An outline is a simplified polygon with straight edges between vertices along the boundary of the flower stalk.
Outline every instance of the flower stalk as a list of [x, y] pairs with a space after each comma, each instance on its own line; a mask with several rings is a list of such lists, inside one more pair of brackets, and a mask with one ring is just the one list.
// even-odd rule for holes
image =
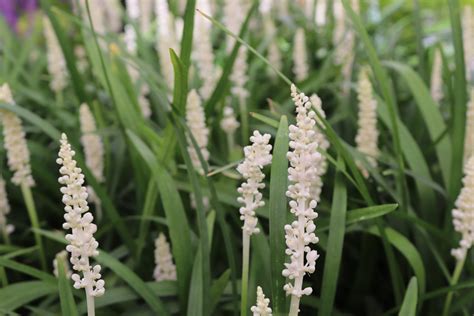
[[260, 231], [257, 227], [258, 220], [255, 211], [258, 207], [263, 207], [262, 194], [259, 190], [263, 189], [266, 185], [262, 182], [266, 175], [262, 171], [263, 167], [271, 163], [272, 157], [270, 153], [272, 147], [269, 142], [271, 136], [268, 134], [261, 135], [257, 130], [253, 134], [250, 138], [252, 145], [244, 147], [245, 160], [237, 167], [237, 171], [246, 179], [238, 189], [239, 196], [237, 201], [244, 205], [240, 207], [240, 219], [244, 221], [242, 229], [243, 252], [242, 253], [242, 275], [241, 298], [241, 316], [247, 315], [248, 284], [249, 270], [250, 238], [252, 234], [256, 234]]

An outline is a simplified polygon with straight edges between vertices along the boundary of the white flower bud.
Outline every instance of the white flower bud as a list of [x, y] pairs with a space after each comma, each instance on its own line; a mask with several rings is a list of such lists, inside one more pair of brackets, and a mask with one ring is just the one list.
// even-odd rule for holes
[[176, 268], [173, 262], [172, 255], [170, 251], [170, 247], [164, 234], [160, 233], [158, 238], [155, 241], [155, 250], [154, 254], [155, 258], [155, 264], [156, 264], [153, 275], [156, 281], [171, 280], [176, 280]]
[[50, 21], [45, 15], [43, 21], [44, 35], [46, 40], [47, 50], [48, 71], [51, 77], [50, 86], [51, 90], [57, 93], [61, 91], [66, 87], [68, 74], [66, 68], [66, 62], [61, 48], [57, 38]]
[[256, 305], [251, 307], [251, 311], [253, 314], [253, 316], [272, 316], [272, 309], [269, 307], [270, 301], [268, 298], [266, 298], [261, 287], [257, 285], [257, 298]]
[[295, 77], [298, 82], [305, 80], [308, 76], [309, 70], [308, 57], [306, 49], [306, 41], [305, 32], [303, 28], [298, 28], [295, 35], [294, 42], [293, 61], [294, 65], [293, 70]]
[[[201, 99], [195, 90], [191, 90], [188, 95], [186, 106], [186, 122], [196, 142], [205, 161], [207, 162], [209, 158], [209, 152], [207, 148], [209, 135], [209, 131], [206, 125], [205, 119], [205, 113], [201, 103]], [[188, 138], [188, 150], [194, 167], [200, 174], [204, 173], [198, 154], [193, 145], [192, 140]]]

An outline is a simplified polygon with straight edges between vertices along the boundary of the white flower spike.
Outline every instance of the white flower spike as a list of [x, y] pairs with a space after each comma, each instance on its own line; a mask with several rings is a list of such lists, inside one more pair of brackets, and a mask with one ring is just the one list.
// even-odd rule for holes
[[470, 93], [470, 98], [469, 102], [467, 106], [466, 123], [465, 135], [464, 152], [464, 164], [466, 164], [469, 158], [474, 155], [474, 87], [472, 87]]
[[303, 28], [298, 28], [294, 40], [293, 62], [294, 64], [293, 70], [295, 77], [298, 82], [302, 81], [308, 77], [309, 69], [308, 62], [308, 58], [306, 48], [306, 43], [305, 32]]
[[229, 106], [225, 106], [223, 112], [223, 117], [220, 123], [220, 126], [223, 131], [227, 134], [233, 135], [237, 129], [240, 125], [240, 124], [236, 119], [235, 114], [233, 108]]
[[[26, 141], [25, 133], [22, 127], [20, 118], [12, 112], [2, 109], [0, 112], [0, 119], [3, 126], [4, 144], [7, 154], [9, 168], [14, 174], [11, 181], [18, 186], [25, 185], [30, 188], [36, 184], [31, 174], [30, 155]], [[15, 101], [14, 101], [8, 84], [3, 84], [0, 88], [0, 100], [15, 106]]]
[[460, 261], [465, 259], [467, 252], [474, 244], [474, 156], [471, 156], [464, 168], [465, 177], [462, 179], [463, 187], [455, 203], [455, 207], [452, 211], [454, 229], [461, 234], [462, 237], [458, 248], [451, 250], [451, 254], [458, 260]]
[[68, 74], [66, 68], [66, 62], [62, 50], [60, 46], [57, 38], [50, 21], [48, 17], [44, 16], [43, 21], [44, 34], [46, 41], [47, 51], [48, 71], [51, 77], [50, 86], [51, 90], [57, 93], [61, 92], [66, 87]]
[[[186, 107], [186, 121], [191, 133], [195, 139], [198, 146], [205, 161], [208, 161], [209, 157], [209, 152], [207, 148], [209, 135], [209, 131], [206, 125], [205, 118], [205, 113], [201, 103], [201, 99], [195, 90], [191, 90], [188, 95]], [[191, 139], [188, 139], [188, 149], [193, 165], [198, 172], [203, 176], [204, 171], [201, 165], [198, 154], [194, 147]]]
[[[4, 180], [0, 175], [0, 234], [7, 240], [8, 236], [14, 229], [13, 225], [8, 225], [6, 216], [10, 213], [10, 205], [7, 196], [6, 189], [6, 185]], [[7, 242], [5, 239], [3, 243]]]
[[[374, 98], [373, 94], [372, 85], [370, 81], [368, 72], [369, 72], [368, 68], [364, 68], [360, 71], [358, 83], [358, 99], [359, 103], [358, 124], [358, 131], [355, 139], [357, 146], [357, 150], [361, 153], [365, 155], [367, 160], [372, 167], [377, 167], [377, 158], [379, 155], [378, 142], [377, 115], [376, 110], [377, 106], [377, 102]], [[365, 178], [369, 176], [368, 172], [359, 162], [358, 165]]]
[[291, 85], [291, 95], [296, 106], [296, 124], [289, 127], [290, 146], [291, 150], [287, 155], [290, 163], [288, 179], [290, 183], [286, 195], [291, 199], [289, 203], [292, 212], [297, 218], [289, 225], [285, 225], [286, 254], [290, 256], [290, 262], [285, 264], [282, 275], [289, 279], [289, 283], [285, 284], [284, 289], [287, 295], [291, 295], [290, 316], [298, 315], [300, 298], [304, 295], [309, 295], [313, 292], [311, 287], [303, 288], [303, 278], [306, 273], [313, 273], [318, 255], [317, 251], [310, 248], [310, 244], [316, 244], [319, 240], [315, 233], [316, 226], [313, 221], [319, 216], [315, 210], [317, 203], [312, 193], [312, 188], [318, 176], [317, 167], [320, 163], [321, 156], [318, 152], [318, 146], [315, 128], [316, 123], [315, 119], [316, 113], [311, 109], [312, 105], [308, 97], [302, 93], [298, 93], [296, 87]]
[[98, 181], [103, 183], [104, 179], [104, 150], [102, 141], [100, 137], [97, 133], [96, 123], [93, 115], [88, 105], [84, 103], [80, 106], [79, 114], [81, 131], [81, 142], [85, 152], [86, 164]]
[[103, 295], [105, 291], [104, 287], [105, 283], [101, 278], [101, 265], [90, 266], [90, 258], [98, 255], [98, 244], [93, 235], [97, 231], [97, 226], [92, 223], [93, 217], [89, 211], [89, 207], [87, 201], [88, 194], [84, 183], [85, 179], [81, 169], [77, 167], [77, 163], [74, 159], [75, 153], [68, 142], [67, 136], [63, 133], [60, 140], [61, 146], [56, 162], [61, 166], [59, 170], [61, 175], [58, 180], [61, 185], [62, 200], [65, 206], [65, 211], [63, 229], [72, 229], [72, 233], [66, 235], [66, 239], [69, 243], [65, 249], [72, 254], [70, 260], [76, 273], [72, 274], [71, 278], [74, 282], [75, 289], [85, 288], [89, 307], [89, 301], [96, 297]]
[[167, 280], [177, 280], [176, 272], [176, 268], [173, 262], [172, 255], [170, 251], [170, 246], [164, 234], [160, 233], [158, 238], [155, 241], [155, 250], [154, 254], [155, 258], [155, 267], [153, 275], [154, 278], [157, 282]]
[[244, 221], [243, 230], [246, 234], [251, 235], [260, 231], [256, 226], [258, 221], [254, 211], [265, 204], [262, 200], [262, 194], [259, 190], [263, 189], [266, 185], [262, 182], [266, 175], [262, 171], [263, 167], [271, 163], [272, 157], [270, 152], [272, 147], [269, 143], [271, 136], [268, 134], [261, 135], [259, 131], [255, 131], [250, 138], [252, 145], [244, 147], [245, 160], [237, 166], [237, 171], [246, 179], [237, 190], [241, 196], [236, 200], [243, 205], [240, 209], [240, 219]]
[[253, 316], [272, 316], [272, 309], [269, 307], [270, 301], [268, 298], [266, 298], [261, 287], [259, 285], [257, 288], [257, 300], [256, 305], [251, 307], [251, 311], [253, 314]]
[[[327, 163], [326, 156], [322, 155], [316, 168], [317, 170], [317, 176], [313, 185], [311, 194], [315, 201], [319, 203], [323, 184], [322, 178], [325, 174], [327, 170]], [[316, 134], [316, 142], [318, 143], [318, 147], [324, 151], [328, 150], [330, 144], [326, 136], [321, 129], [320, 126], [322, 126], [322, 122], [316, 117], [315, 119], [318, 124], [315, 128]], [[326, 118], [325, 112], [322, 108], [322, 102], [320, 98], [315, 94], [313, 94], [310, 99], [311, 103], [316, 111], [324, 118]]]
[[439, 49], [436, 49], [435, 53], [434, 58], [431, 76], [431, 84], [430, 89], [431, 95], [434, 101], [439, 104], [439, 103], [443, 97], [443, 92], [442, 69], [442, 61], [441, 54]]

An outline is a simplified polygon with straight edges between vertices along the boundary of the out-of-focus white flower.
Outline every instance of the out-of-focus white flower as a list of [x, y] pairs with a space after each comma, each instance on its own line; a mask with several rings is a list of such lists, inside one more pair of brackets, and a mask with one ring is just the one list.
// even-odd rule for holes
[[315, 21], [316, 25], [321, 26], [327, 25], [326, 24], [326, 20], [327, 2], [325, 1], [317, 1], [316, 4], [316, 10]]
[[[357, 88], [359, 105], [358, 122], [358, 131], [355, 139], [357, 146], [357, 150], [361, 153], [365, 155], [368, 162], [373, 168], [377, 167], [377, 158], [379, 154], [378, 143], [377, 114], [376, 110], [377, 106], [377, 102], [374, 98], [373, 94], [372, 85], [370, 81], [368, 72], [369, 72], [368, 68], [364, 68], [359, 72], [358, 86]], [[365, 178], [369, 176], [368, 171], [359, 163], [358, 165]]]
[[303, 288], [303, 278], [305, 274], [314, 272], [316, 261], [319, 256], [316, 250], [311, 250], [310, 245], [318, 242], [315, 232], [316, 227], [313, 221], [319, 216], [315, 210], [317, 203], [312, 194], [312, 188], [318, 176], [317, 167], [320, 163], [321, 155], [319, 154], [315, 128], [316, 123], [315, 119], [316, 113], [311, 110], [312, 105], [308, 97], [302, 93], [298, 93], [296, 87], [291, 85], [291, 95], [295, 104], [297, 113], [296, 124], [289, 127], [290, 149], [287, 156], [290, 163], [288, 179], [290, 183], [286, 195], [291, 199], [289, 203], [292, 212], [297, 218], [289, 225], [285, 225], [286, 254], [290, 256], [290, 262], [286, 263], [281, 275], [289, 279], [289, 283], [285, 284], [284, 289], [287, 295], [291, 295], [290, 315], [296, 315], [298, 311], [300, 298], [304, 295], [309, 295], [313, 292], [311, 287]]
[[443, 97], [443, 89], [442, 84], [443, 86], [442, 77], [442, 61], [441, 54], [439, 49], [436, 49], [435, 53], [434, 58], [431, 76], [431, 85], [430, 89], [431, 91], [431, 95], [434, 101], [439, 105], [439, 103]]
[[[157, 24], [156, 22], [157, 32], [156, 49], [158, 52], [160, 64], [160, 70], [166, 81], [169, 89], [173, 88], [174, 82], [174, 72], [169, 53], [169, 49], [172, 48], [179, 55], [178, 44], [178, 40], [176, 34], [181, 34], [182, 30], [176, 33], [176, 26], [169, 8], [167, 0], [156, 0], [155, 5], [155, 13]], [[178, 23], [179, 19], [175, 21]]]
[[259, 12], [264, 16], [270, 15], [274, 4], [272, 0], [261, 0], [259, 6]]
[[304, 29], [298, 28], [295, 35], [294, 42], [293, 60], [294, 64], [293, 70], [295, 77], [297, 81], [302, 81], [308, 77], [309, 68], [308, 63], [308, 58], [306, 48], [306, 42]]
[[62, 260], [64, 262], [65, 270], [66, 268], [65, 274], [67, 278], [70, 278], [72, 275], [69, 264], [67, 260], [67, 252], [64, 250], [60, 251], [62, 252], [57, 253], [54, 259], [53, 260], [53, 273], [57, 278], [59, 275], [58, 264], [58, 260]]
[[[311, 189], [312, 191], [311, 195], [317, 203], [320, 201], [320, 197], [323, 185], [322, 177], [324, 176], [327, 170], [327, 163], [326, 156], [322, 155], [317, 166], [316, 165], [317, 176], [315, 180]], [[319, 148], [326, 152], [328, 149], [330, 144], [326, 136], [321, 129], [322, 123], [317, 117], [314, 118], [318, 124], [315, 128], [316, 134], [316, 141]], [[315, 94], [313, 94], [310, 99], [311, 103], [316, 111], [324, 118], [326, 118], [325, 112], [322, 108], [322, 102], [320, 98]]]
[[465, 177], [462, 179], [463, 187], [455, 203], [455, 207], [452, 211], [454, 229], [462, 235], [462, 237], [458, 248], [451, 250], [451, 254], [458, 260], [464, 260], [468, 251], [472, 246], [474, 242], [474, 156], [471, 156], [464, 168]]
[[[201, 96], [205, 99], [208, 99], [213, 91], [218, 77], [216, 71], [214, 64], [214, 55], [211, 38], [211, 22], [199, 15], [195, 20], [196, 29], [195, 38], [195, 49], [192, 56], [196, 63], [198, 71], [203, 82], [200, 92]], [[210, 5], [209, 0], [198, 0], [197, 3], [198, 8], [204, 12], [210, 12]]]
[[280, 0], [275, 2], [278, 4], [278, 12], [281, 17], [287, 17], [290, 15], [289, 10], [288, 4], [288, 0]]
[[[276, 38], [277, 30], [272, 16], [270, 12], [264, 11], [266, 12], [262, 12], [264, 24], [265, 33], [271, 40], [268, 47], [267, 57], [272, 66], [281, 72], [282, 66], [282, 59], [280, 51], [276, 42]], [[277, 75], [273, 69], [269, 68], [268, 67], [268, 71], [271, 77], [276, 78]]]
[[107, 26], [106, 26], [110, 32], [119, 32], [122, 26], [122, 13], [123, 9], [120, 0], [104, 0], [103, 13], [105, 16], [105, 21], [107, 21]]
[[82, 73], [84, 73], [87, 69], [89, 66], [88, 60], [87, 59], [86, 52], [83, 46], [82, 46], [79, 45], [74, 48], [74, 54], [76, 58], [76, 63], [78, 70]]
[[[0, 119], [3, 125], [4, 145], [7, 155], [9, 168], [14, 174], [11, 180], [13, 183], [20, 186], [23, 185], [30, 187], [34, 186], [35, 183], [31, 173], [30, 154], [27, 146], [25, 133], [22, 127], [20, 118], [15, 113], [2, 109], [0, 111]], [[0, 101], [14, 105], [15, 105], [10, 88], [5, 82], [0, 88]]]
[[223, 112], [223, 117], [220, 123], [220, 126], [223, 131], [227, 134], [229, 134], [233, 135], [237, 129], [240, 125], [240, 124], [236, 119], [233, 108], [229, 106], [225, 106]]
[[258, 191], [263, 189], [266, 185], [262, 182], [266, 175], [262, 172], [263, 167], [271, 163], [272, 157], [270, 153], [272, 146], [268, 144], [271, 137], [269, 134], [260, 135], [259, 131], [255, 131], [250, 138], [252, 145], [244, 147], [244, 161], [238, 165], [237, 170], [246, 180], [238, 189], [239, 196], [237, 201], [244, 205], [240, 207], [240, 218], [244, 223], [242, 228], [245, 234], [251, 235], [260, 231], [256, 226], [258, 221], [254, 211], [265, 204], [262, 200], [262, 193]]
[[103, 173], [104, 169], [104, 152], [102, 140], [97, 133], [96, 122], [88, 105], [84, 103], [80, 107], [79, 113], [80, 125], [82, 135], [81, 137], [81, 141], [85, 154], [86, 164], [98, 182], [104, 182], [104, 177]]
[[266, 299], [265, 296], [261, 287], [257, 285], [257, 298], [256, 305], [251, 307], [251, 311], [253, 314], [253, 316], [272, 316], [272, 309], [269, 307], [270, 301], [267, 297]]
[[[206, 125], [205, 118], [205, 113], [201, 103], [201, 99], [195, 90], [191, 90], [188, 95], [186, 107], [186, 121], [191, 133], [195, 140], [205, 161], [208, 161], [209, 157], [209, 152], [207, 148], [209, 135], [209, 131]], [[192, 140], [188, 138], [188, 150], [191, 159], [196, 170], [202, 175], [204, 171], [201, 165], [198, 154], [193, 145]]]
[[6, 185], [4, 180], [0, 175], [0, 233], [1, 233], [5, 236], [9, 235], [14, 230], [14, 226], [12, 225], [7, 224], [7, 220], [6, 216], [10, 213], [10, 207], [7, 196], [6, 189]]
[[105, 283], [101, 278], [101, 267], [99, 264], [92, 267], [89, 261], [90, 257], [94, 257], [98, 255], [98, 243], [93, 235], [97, 230], [97, 226], [92, 223], [93, 217], [89, 211], [89, 207], [87, 202], [88, 194], [84, 184], [85, 180], [81, 168], [77, 167], [77, 163], [74, 159], [75, 152], [71, 148], [66, 135], [63, 133], [60, 140], [61, 144], [59, 154], [59, 158], [55, 161], [61, 166], [59, 170], [61, 175], [57, 181], [62, 185], [60, 190], [63, 195], [62, 200], [65, 206], [65, 211], [63, 228], [66, 230], [71, 229], [72, 233], [66, 235], [66, 240], [70, 243], [66, 246], [66, 250], [71, 253], [70, 261], [73, 266], [72, 268], [79, 273], [74, 273], [71, 277], [74, 282], [75, 289], [85, 288], [86, 295], [92, 297], [97, 297], [103, 295], [105, 291], [104, 287]]
[[154, 254], [155, 258], [155, 267], [153, 275], [154, 278], [157, 282], [167, 280], [177, 280], [176, 272], [176, 268], [173, 262], [172, 255], [170, 251], [170, 247], [164, 234], [160, 233], [158, 238], [155, 241], [155, 250]]
[[146, 35], [150, 33], [151, 29], [151, 25], [153, 10], [153, 0], [140, 0], [139, 3], [139, 9], [140, 15], [139, 22], [140, 30]]
[[469, 158], [474, 155], [474, 87], [472, 87], [470, 93], [470, 99], [467, 106], [466, 123], [465, 133], [464, 154], [464, 164], [466, 164]]
[[233, 84], [231, 88], [231, 93], [236, 96], [241, 104], [244, 103], [249, 94], [249, 93], [246, 87], [246, 83], [248, 82], [248, 77], [247, 73], [248, 69], [247, 58], [247, 48], [242, 45], [239, 49], [235, 62], [232, 73], [230, 76], [230, 78]]
[[61, 91], [66, 87], [68, 74], [66, 68], [66, 62], [64, 56], [57, 38], [50, 21], [45, 15], [43, 18], [43, 28], [44, 34], [46, 41], [47, 51], [48, 71], [51, 77], [50, 86], [51, 90], [57, 93]]
[[[223, 14], [224, 14], [223, 20], [225, 25], [229, 31], [235, 34], [239, 34], [240, 29], [245, 19], [246, 14], [248, 9], [248, 5], [242, 0], [228, 0], [224, 2]], [[236, 40], [232, 37], [228, 36], [227, 39], [227, 52], [231, 51]]]
[[465, 5], [463, 9], [462, 16], [463, 42], [465, 63], [466, 71], [466, 75], [469, 80], [473, 80], [474, 72], [474, 13], [473, 7], [469, 5]]

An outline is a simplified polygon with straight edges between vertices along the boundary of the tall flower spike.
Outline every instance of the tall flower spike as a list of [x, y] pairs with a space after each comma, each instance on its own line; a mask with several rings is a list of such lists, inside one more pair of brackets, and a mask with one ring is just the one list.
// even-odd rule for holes
[[66, 64], [65, 59], [57, 38], [50, 21], [47, 16], [43, 16], [43, 21], [44, 35], [46, 40], [47, 50], [48, 71], [51, 77], [50, 86], [51, 90], [57, 93], [61, 91], [66, 87], [67, 81], [67, 77]]
[[463, 7], [462, 18], [463, 42], [466, 73], [466, 77], [467, 75], [468, 80], [473, 80], [474, 72], [474, 11], [472, 6], [467, 5]]
[[439, 49], [436, 49], [435, 53], [434, 58], [431, 76], [431, 85], [430, 87], [431, 95], [434, 101], [439, 104], [439, 103], [443, 97], [443, 93], [442, 70], [442, 61], [441, 54]]
[[[265, 31], [268, 37], [272, 39], [268, 47], [268, 53], [267, 51], [268, 57], [267, 55], [269, 61], [277, 70], [281, 71], [282, 67], [282, 59], [280, 51], [276, 42], [276, 37], [277, 31], [272, 17], [269, 11], [262, 12], [264, 21], [264, 25]], [[276, 78], [277, 76], [276, 72], [270, 68], [268, 70], [271, 77]]]
[[82, 136], [81, 137], [81, 142], [85, 152], [86, 164], [96, 179], [100, 182], [104, 182], [104, 152], [102, 140], [97, 133], [96, 123], [94, 117], [87, 104], [83, 103], [80, 107], [80, 124]]
[[253, 314], [253, 316], [272, 316], [272, 309], [269, 307], [270, 301], [267, 297], [266, 299], [265, 296], [261, 287], [257, 285], [257, 298], [256, 305], [251, 307], [251, 311]]
[[[317, 176], [313, 185], [311, 194], [316, 202], [320, 202], [320, 197], [323, 185], [322, 177], [324, 176], [327, 170], [327, 163], [326, 156], [322, 155], [316, 168], [317, 170]], [[322, 123], [317, 116], [315, 119], [318, 124], [315, 128], [316, 134], [316, 142], [318, 143], [318, 147], [324, 151], [328, 150], [330, 144], [326, 136], [321, 129]], [[316, 111], [324, 118], [326, 117], [324, 110], [322, 108], [322, 102], [320, 98], [315, 94], [313, 94], [310, 99], [311, 103]]]
[[155, 250], [154, 254], [155, 258], [155, 267], [153, 275], [156, 281], [173, 280], [177, 280], [176, 272], [176, 268], [173, 262], [169, 244], [164, 234], [160, 233], [158, 238], [155, 241]]
[[464, 260], [468, 251], [474, 243], [474, 156], [471, 156], [464, 168], [465, 177], [462, 179], [463, 187], [455, 203], [455, 207], [452, 211], [454, 229], [462, 235], [462, 237], [458, 248], [451, 250], [451, 254], [459, 261]]
[[139, 20], [140, 24], [140, 30], [146, 35], [150, 34], [151, 29], [151, 25], [153, 9], [153, 0], [140, 0], [139, 3], [139, 8], [140, 6], [139, 12], [141, 13], [140, 16]]
[[[359, 72], [358, 86], [357, 88], [359, 105], [358, 122], [358, 131], [355, 139], [357, 146], [357, 150], [361, 153], [365, 155], [368, 162], [373, 168], [377, 167], [377, 158], [379, 154], [378, 143], [377, 115], [376, 110], [377, 106], [377, 102], [374, 98], [373, 94], [372, 85], [370, 81], [368, 72], [369, 72], [368, 68], [364, 68]], [[359, 162], [358, 165], [365, 178], [369, 176], [368, 172]]]
[[254, 211], [265, 204], [262, 200], [262, 194], [259, 190], [263, 189], [266, 185], [262, 182], [266, 175], [262, 171], [263, 167], [271, 163], [272, 157], [270, 153], [272, 146], [268, 144], [271, 137], [269, 134], [261, 135], [259, 131], [255, 131], [250, 138], [252, 145], [244, 147], [244, 161], [238, 165], [237, 170], [246, 180], [238, 189], [239, 196], [237, 201], [243, 205], [240, 209], [240, 219], [244, 221], [242, 229], [249, 235], [260, 232], [256, 226], [258, 221]]
[[[188, 95], [186, 107], [186, 122], [196, 142], [205, 161], [208, 161], [209, 157], [209, 152], [207, 148], [208, 143], [209, 131], [205, 122], [205, 114], [202, 106], [200, 97], [195, 90], [191, 90]], [[202, 175], [204, 171], [201, 165], [198, 154], [194, 148], [192, 140], [188, 138], [188, 149], [193, 165], [198, 172]]]
[[[2, 109], [0, 111], [0, 119], [3, 126], [4, 144], [7, 154], [9, 168], [14, 174], [12, 178], [12, 182], [17, 185], [24, 185], [31, 187], [35, 185], [35, 183], [31, 174], [30, 158], [30, 154], [28, 149], [24, 130], [23, 130], [20, 118], [15, 113]], [[0, 88], [0, 101], [14, 105], [15, 104], [8, 84], [3, 84]]]
[[169, 49], [171, 48], [175, 50], [178, 55], [178, 41], [176, 35], [175, 23], [170, 12], [167, 0], [156, 0], [155, 5], [156, 25], [157, 29], [156, 32], [157, 36], [156, 45], [156, 50], [158, 51], [161, 73], [164, 77], [167, 83], [168, 88], [171, 89], [174, 84], [174, 71], [169, 55]]
[[241, 104], [245, 103], [245, 101], [248, 97], [249, 93], [246, 87], [248, 81], [248, 77], [247, 73], [248, 69], [247, 58], [247, 48], [242, 45], [239, 49], [233, 70], [230, 78], [233, 84], [231, 88], [231, 93], [236, 96]]
[[[216, 83], [216, 78], [220, 78], [215, 74], [216, 70], [214, 64], [214, 55], [211, 38], [211, 22], [201, 16], [198, 16], [195, 21], [196, 26], [195, 47], [193, 59], [195, 59], [198, 70], [203, 83], [200, 92], [201, 96], [205, 99], [208, 99], [213, 91]], [[209, 13], [211, 9], [209, 0], [198, 0], [197, 3], [198, 8], [204, 12]]]
[[89, 211], [89, 207], [87, 201], [88, 194], [84, 184], [85, 179], [81, 169], [77, 167], [77, 163], [74, 159], [75, 153], [68, 142], [67, 136], [63, 133], [60, 140], [61, 146], [56, 162], [61, 166], [59, 170], [61, 175], [57, 181], [62, 185], [60, 190], [63, 195], [62, 200], [65, 206], [65, 211], [63, 228], [67, 230], [71, 229], [72, 233], [66, 235], [66, 240], [70, 243], [66, 246], [66, 250], [71, 253], [70, 261], [73, 266], [72, 269], [79, 273], [74, 273], [71, 277], [74, 282], [75, 289], [85, 288], [86, 294], [89, 298], [103, 295], [105, 291], [104, 285], [105, 283], [101, 278], [101, 265], [90, 266], [90, 257], [94, 257], [98, 255], [98, 243], [93, 236], [97, 229], [96, 225], [92, 223], [93, 217]]
[[308, 63], [308, 58], [306, 48], [306, 44], [305, 33], [303, 28], [298, 28], [295, 35], [294, 44], [293, 59], [294, 65], [293, 70], [295, 77], [297, 81], [302, 81], [308, 77], [309, 68]]
[[316, 113], [311, 110], [312, 105], [305, 93], [298, 93], [296, 87], [292, 83], [291, 90], [291, 95], [296, 107], [296, 125], [289, 126], [289, 146], [292, 150], [287, 154], [290, 164], [288, 171], [288, 179], [290, 183], [286, 195], [291, 199], [289, 203], [291, 213], [297, 217], [290, 225], [285, 225], [285, 236], [287, 248], [285, 253], [290, 256], [290, 262], [285, 264], [282, 275], [289, 279], [289, 283], [285, 284], [284, 289], [287, 295], [291, 295], [290, 315], [298, 315], [300, 297], [304, 295], [309, 295], [313, 292], [311, 287], [303, 288], [303, 278], [305, 274], [314, 272], [316, 261], [319, 256], [316, 250], [311, 250], [310, 245], [319, 241], [315, 234], [316, 227], [313, 221], [319, 216], [315, 210], [317, 203], [312, 194], [312, 188], [318, 176], [317, 166], [320, 162], [321, 156], [318, 152], [318, 146], [315, 128], [316, 123], [315, 119]]
[[474, 87], [471, 87], [469, 104], [467, 105], [466, 124], [465, 133], [464, 154], [464, 164], [466, 164], [469, 158], [474, 155]]
[[[10, 207], [6, 191], [6, 185], [4, 180], [0, 175], [0, 235], [4, 237], [6, 239], [8, 235], [12, 232], [14, 228], [13, 225], [8, 225], [6, 216], [10, 213]], [[4, 240], [5, 244], [6, 240]]]

